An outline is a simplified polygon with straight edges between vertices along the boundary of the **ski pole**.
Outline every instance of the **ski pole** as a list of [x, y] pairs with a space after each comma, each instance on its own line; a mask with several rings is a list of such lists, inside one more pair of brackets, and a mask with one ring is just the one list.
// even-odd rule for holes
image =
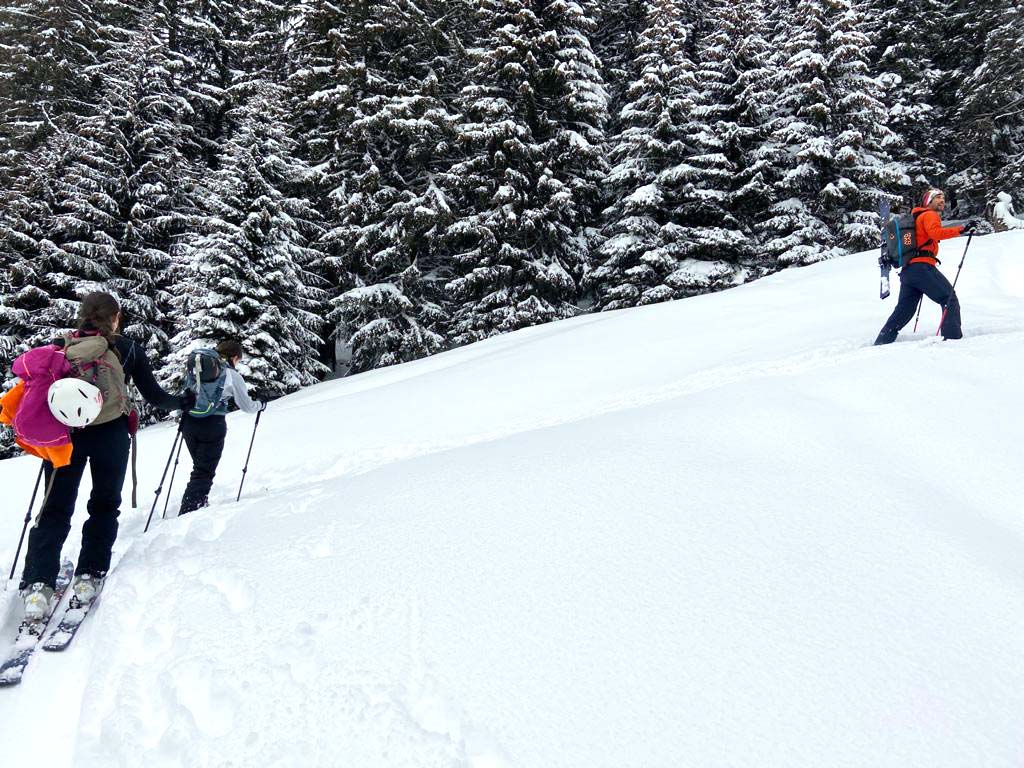
[[165, 503], [162, 514], [162, 519], [166, 519], [167, 512], [177, 468], [180, 460], [180, 455], [184, 441], [183, 439], [178, 442], [177, 451], [175, 458], [170, 480], [168, 486], [167, 495], [165, 498]]
[[955, 300], [955, 288], [969, 248], [973, 235], [973, 231], [969, 236], [952, 285], [950, 297], [945, 305], [938, 328], [935, 335], [940, 335], [943, 326], [949, 310], [949, 304]]
[[915, 322], [913, 332], [916, 333], [919, 319], [923, 303], [923, 294], [919, 299], [916, 317], [915, 318]]
[[148, 532], [149, 527], [162, 490], [164, 481], [178, 445], [179, 440], [182, 436], [182, 428], [180, 420], [179, 425], [168, 459], [161, 477], [160, 484], [155, 492], [155, 496], [144, 531], [144, 533]]
[[243, 469], [243, 474], [238, 493], [236, 498], [236, 502], [240, 500], [241, 495], [245, 480], [256, 434], [262, 413], [265, 408], [259, 411], [256, 418], [252, 436], [244, 468]]
[[44, 475], [45, 461], [41, 463], [28, 508], [24, 521], [23, 527], [10, 573], [9, 580], [14, 578], [16, 567], [29, 523], [31, 522], [32, 512], [40, 484]]

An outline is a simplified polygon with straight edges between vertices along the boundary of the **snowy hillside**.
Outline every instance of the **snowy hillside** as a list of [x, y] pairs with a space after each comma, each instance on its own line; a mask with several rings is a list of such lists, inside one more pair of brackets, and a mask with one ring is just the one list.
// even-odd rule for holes
[[[1024, 763], [1024, 483], [1024, 232], [974, 239], [959, 285], [966, 339], [937, 342], [938, 307], [926, 303], [919, 333], [883, 349], [869, 346], [896, 300], [878, 301], [876, 253], [862, 254], [784, 273], [722, 293], [532, 328], [421, 361], [315, 387], [274, 403], [261, 422], [243, 502], [233, 503], [253, 418], [235, 414], [212, 508], [141, 531], [174, 431], [162, 426], [141, 434], [141, 510], [125, 510], [112, 574], [97, 609], [68, 653], [35, 657], [21, 687], [0, 691], [0, 764], [87, 768], [237, 767], [704, 768], [723, 766], [1018, 767]], [[19, 459], [0, 463], [5, 498], [0, 565], [8, 569], [37, 464]], [[2, 594], [3, 633], [12, 636], [17, 618], [11, 590]], [[943, 244], [944, 270], [952, 278], [964, 240]], [[68, 554], [85, 515], [83, 494]]]

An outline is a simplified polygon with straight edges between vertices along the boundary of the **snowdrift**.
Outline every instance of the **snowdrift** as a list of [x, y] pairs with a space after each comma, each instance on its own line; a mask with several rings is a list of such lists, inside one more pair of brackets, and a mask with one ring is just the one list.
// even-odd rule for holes
[[[919, 331], [884, 349], [869, 346], [896, 299], [878, 302], [874, 252], [792, 270], [722, 293], [530, 329], [407, 365], [322, 385], [274, 403], [261, 423], [242, 503], [233, 503], [253, 417], [234, 414], [211, 508], [141, 531], [174, 431], [165, 425], [142, 432], [141, 510], [124, 509], [114, 568], [100, 603], [68, 653], [37, 655], [20, 687], [0, 692], [0, 763], [107, 768], [118, 766], [582, 768], [752, 766], [995, 767], [1024, 765], [1024, 511], [1021, 504], [1024, 422], [1024, 232], [975, 239], [959, 283], [966, 339], [944, 343], [933, 338], [940, 310], [926, 304]], [[37, 465], [20, 459], [0, 463], [4, 502], [0, 565], [8, 569]], [[11, 591], [2, 594], [2, 632], [13, 636], [17, 613]], [[952, 278], [964, 240], [943, 244], [944, 269]], [[65, 553], [76, 554], [86, 490]], [[170, 511], [181, 496], [184, 457]]]

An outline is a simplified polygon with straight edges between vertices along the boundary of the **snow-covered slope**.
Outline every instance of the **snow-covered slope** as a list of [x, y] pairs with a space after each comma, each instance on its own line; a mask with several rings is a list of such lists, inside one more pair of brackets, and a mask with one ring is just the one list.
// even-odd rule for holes
[[[975, 239], [960, 281], [966, 339], [944, 344], [933, 339], [939, 309], [926, 304], [919, 333], [883, 349], [869, 346], [895, 301], [879, 302], [873, 253], [783, 273], [721, 294], [532, 328], [412, 364], [322, 385], [274, 403], [261, 424], [243, 502], [233, 503], [253, 417], [234, 416], [212, 508], [141, 532], [174, 432], [165, 426], [142, 433], [142, 510], [124, 512], [116, 563], [101, 602], [69, 652], [35, 658], [20, 688], [0, 691], [0, 764], [111, 768], [115, 766], [590, 768], [721, 766], [1007, 767], [1024, 765], [1024, 511], [1020, 502], [1024, 431], [1024, 232]], [[5, 499], [0, 564], [9, 567], [36, 464], [14, 459], [0, 464]], [[3, 595], [3, 632], [12, 633], [16, 615], [10, 591]], [[964, 240], [943, 246], [950, 277]], [[85, 493], [67, 551], [75, 551]]]

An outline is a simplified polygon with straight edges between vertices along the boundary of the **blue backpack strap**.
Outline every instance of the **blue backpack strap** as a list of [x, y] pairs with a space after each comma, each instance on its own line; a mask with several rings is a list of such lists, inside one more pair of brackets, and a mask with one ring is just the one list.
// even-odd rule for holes
[[902, 239], [898, 216], [895, 221], [897, 255], [897, 263], [901, 269], [904, 265], [903, 262], [902, 243]]

